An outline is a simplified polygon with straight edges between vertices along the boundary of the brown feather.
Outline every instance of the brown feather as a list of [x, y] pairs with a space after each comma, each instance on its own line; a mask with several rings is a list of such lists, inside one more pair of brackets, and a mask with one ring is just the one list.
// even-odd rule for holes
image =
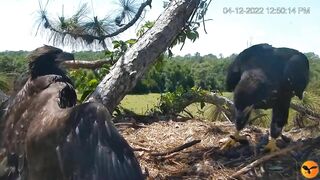
[[29, 57], [30, 77], [24, 86], [11, 101], [4, 116], [5, 129], [2, 133], [1, 140], [1, 147], [5, 149], [8, 161], [7, 165], [11, 171], [7, 173], [5, 179], [13, 179], [40, 180], [44, 179], [48, 180], [73, 179], [71, 180], [130, 179], [143, 179], [140, 167], [131, 148], [125, 140], [118, 132], [110, 121], [111, 117], [109, 112], [103, 105], [96, 103], [87, 103], [76, 106], [76, 94], [71, 81], [58, 66], [59, 62], [64, 59], [68, 60], [74, 56], [61, 50], [50, 46], [45, 46], [35, 50]]

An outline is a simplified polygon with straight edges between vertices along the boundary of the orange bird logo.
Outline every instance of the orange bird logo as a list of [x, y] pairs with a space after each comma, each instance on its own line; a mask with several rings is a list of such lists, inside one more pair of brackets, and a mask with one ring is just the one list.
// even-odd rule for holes
[[304, 177], [308, 179], [310, 179], [314, 178], [318, 175], [319, 171], [319, 167], [317, 163], [313, 161], [307, 161], [303, 163], [301, 167], [301, 172]]

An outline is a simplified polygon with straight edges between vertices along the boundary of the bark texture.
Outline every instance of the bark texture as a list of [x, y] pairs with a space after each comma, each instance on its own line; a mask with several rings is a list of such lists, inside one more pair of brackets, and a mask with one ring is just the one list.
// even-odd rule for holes
[[188, 20], [199, 4], [200, 0], [172, 0], [168, 6], [157, 20], [153, 27], [144, 34], [117, 62], [111, 69], [109, 74], [102, 80], [94, 92], [89, 96], [88, 101], [95, 101], [100, 102], [108, 108], [109, 112], [113, 112], [113, 111], [127, 93], [135, 86], [137, 82], [147, 70], [156, 60], [159, 55], [168, 47], [186, 24]]

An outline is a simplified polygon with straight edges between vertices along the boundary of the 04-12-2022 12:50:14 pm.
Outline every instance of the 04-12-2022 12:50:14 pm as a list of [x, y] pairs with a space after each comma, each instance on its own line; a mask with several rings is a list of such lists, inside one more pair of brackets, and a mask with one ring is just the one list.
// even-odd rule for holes
[[309, 7], [225, 7], [222, 9], [223, 13], [223, 14], [238, 15], [255, 15], [253, 14], [260, 15], [269, 15], [305, 15], [310, 14], [311, 10], [311, 8]]

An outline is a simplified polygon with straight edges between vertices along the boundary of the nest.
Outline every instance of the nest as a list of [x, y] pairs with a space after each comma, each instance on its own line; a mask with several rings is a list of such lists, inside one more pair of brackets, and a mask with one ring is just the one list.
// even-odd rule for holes
[[[235, 129], [233, 124], [225, 122], [209, 122], [197, 120], [191, 120], [180, 122], [169, 120], [171, 121], [160, 121], [145, 125], [144, 124], [124, 126], [120, 124], [116, 124], [121, 133], [134, 149], [137, 157], [148, 179], [231, 179], [240, 169], [257, 160], [267, 154], [259, 150], [267, 143], [268, 135], [268, 129], [251, 126], [241, 131], [248, 136], [248, 144], [240, 144], [229, 150], [223, 152], [220, 150], [221, 142], [225, 140]], [[248, 171], [237, 176], [239, 178], [250, 179], [254, 178], [301, 179], [300, 168], [302, 163], [307, 160], [313, 160], [320, 163], [320, 145], [316, 145], [316, 147], [301, 149], [266, 160]], [[317, 136], [319, 132], [319, 127], [313, 127], [313, 128], [293, 130], [284, 133], [285, 137], [278, 141], [278, 146], [285, 148], [300, 141]]]

